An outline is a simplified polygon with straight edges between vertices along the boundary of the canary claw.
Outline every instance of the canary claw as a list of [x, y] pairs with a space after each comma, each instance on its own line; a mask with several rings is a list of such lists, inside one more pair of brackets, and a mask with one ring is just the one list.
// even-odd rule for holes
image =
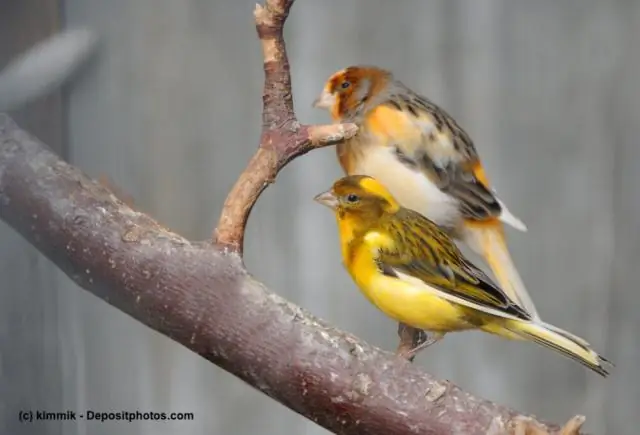
[[411, 362], [412, 362], [418, 352], [427, 348], [443, 338], [445, 334], [439, 333], [427, 333], [426, 331], [413, 329], [407, 325], [399, 323], [398, 333], [401, 339], [400, 343], [395, 351], [396, 355]]

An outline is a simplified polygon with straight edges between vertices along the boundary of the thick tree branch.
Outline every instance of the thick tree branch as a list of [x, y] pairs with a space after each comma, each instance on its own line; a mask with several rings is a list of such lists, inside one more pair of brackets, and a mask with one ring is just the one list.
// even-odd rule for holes
[[[255, 19], [265, 58], [263, 129], [259, 148], [226, 200], [215, 236], [219, 246], [188, 241], [116, 198], [103, 184], [92, 180], [63, 161], [0, 114], [0, 218], [12, 226], [79, 285], [152, 328], [178, 342], [295, 411], [338, 434], [493, 434], [542, 435], [553, 429], [509, 409], [474, 397], [445, 381], [438, 381], [406, 362], [331, 327], [269, 291], [244, 270], [241, 257], [245, 224], [259, 195], [289, 161], [317, 147], [334, 144], [357, 133], [354, 125], [304, 126], [296, 120], [292, 103], [289, 67], [281, 29], [294, 0], [267, 0], [265, 6], [256, 6]], [[584, 418], [575, 416], [562, 430], [561, 435], [577, 435]]]
[[[207, 243], [191, 242], [168, 230], [143, 213], [132, 210], [102, 185], [61, 160], [43, 145], [15, 126], [6, 116], [0, 115], [0, 218], [13, 227], [79, 285], [148, 326], [180, 343], [302, 415], [338, 434], [492, 434], [515, 433], [516, 427], [535, 427], [511, 410], [472, 396], [446, 381], [439, 381], [409, 363], [328, 325], [272, 293], [246, 272], [238, 254], [223, 252]], [[545, 433], [522, 429], [524, 435]]]

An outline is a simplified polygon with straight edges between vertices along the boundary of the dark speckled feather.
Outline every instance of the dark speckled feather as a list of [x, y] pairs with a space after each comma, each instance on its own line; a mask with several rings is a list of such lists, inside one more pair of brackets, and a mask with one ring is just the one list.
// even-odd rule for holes
[[430, 285], [455, 296], [480, 305], [499, 310], [525, 320], [530, 320], [529, 314], [511, 301], [503, 291], [481, 270], [467, 260], [452, 240], [437, 225], [413, 210], [400, 208], [396, 213], [381, 219], [376, 229], [394, 239], [394, 248], [381, 250], [378, 259], [380, 269], [388, 275], [398, 272], [417, 278]]
[[479, 162], [479, 157], [471, 138], [447, 112], [427, 98], [414, 92], [399, 81], [395, 81], [389, 87], [386, 103], [397, 109], [411, 114], [418, 122], [427, 118], [433, 123], [436, 131], [424, 136], [423, 140], [432, 144], [437, 144], [439, 135], [444, 135], [449, 138], [454, 149], [459, 157], [455, 159], [441, 159], [425, 150], [436, 148], [427, 146], [404, 150], [400, 147], [396, 147], [396, 153], [405, 164], [413, 169], [422, 171], [444, 192], [448, 193], [459, 201], [459, 207], [462, 215], [468, 218], [481, 221], [489, 218], [501, 216], [502, 208], [496, 197], [487, 185], [476, 177], [472, 167]]

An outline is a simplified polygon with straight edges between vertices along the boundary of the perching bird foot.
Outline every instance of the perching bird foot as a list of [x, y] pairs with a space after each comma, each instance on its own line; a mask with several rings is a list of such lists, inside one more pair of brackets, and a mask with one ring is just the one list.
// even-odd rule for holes
[[398, 333], [400, 337], [400, 343], [396, 350], [396, 355], [409, 361], [412, 362], [418, 352], [425, 349], [438, 341], [444, 337], [444, 334], [438, 333], [427, 333], [426, 331], [416, 329], [399, 322]]
[[[550, 435], [550, 433], [533, 419], [525, 418], [517, 420], [513, 433], [515, 435]], [[555, 435], [580, 435], [580, 430], [585, 421], [585, 417], [581, 415], [577, 415], [570, 419]]]
[[398, 334], [400, 341], [396, 350], [395, 354], [412, 362], [415, 356], [406, 357], [405, 355], [409, 355], [410, 351], [424, 342], [428, 340], [428, 335], [425, 331], [414, 328], [402, 323], [398, 323]]

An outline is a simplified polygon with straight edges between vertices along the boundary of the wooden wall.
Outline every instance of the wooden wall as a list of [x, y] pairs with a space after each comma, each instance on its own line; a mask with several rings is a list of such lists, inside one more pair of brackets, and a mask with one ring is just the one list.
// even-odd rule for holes
[[[0, 222], [0, 432], [18, 435], [35, 433], [34, 428], [19, 422], [17, 413], [19, 409], [56, 408], [61, 400], [64, 380], [61, 375], [58, 324], [58, 289], [57, 278], [60, 274], [48, 261], [4, 224]], [[13, 58], [60, 29], [61, 21], [57, 0], [0, 0], [0, 70]], [[63, 134], [65, 125], [61, 91], [58, 91], [12, 112], [11, 116], [23, 127], [36, 135], [59, 153], [67, 155]], [[38, 425], [40, 433], [62, 434], [59, 422], [44, 422]]]

